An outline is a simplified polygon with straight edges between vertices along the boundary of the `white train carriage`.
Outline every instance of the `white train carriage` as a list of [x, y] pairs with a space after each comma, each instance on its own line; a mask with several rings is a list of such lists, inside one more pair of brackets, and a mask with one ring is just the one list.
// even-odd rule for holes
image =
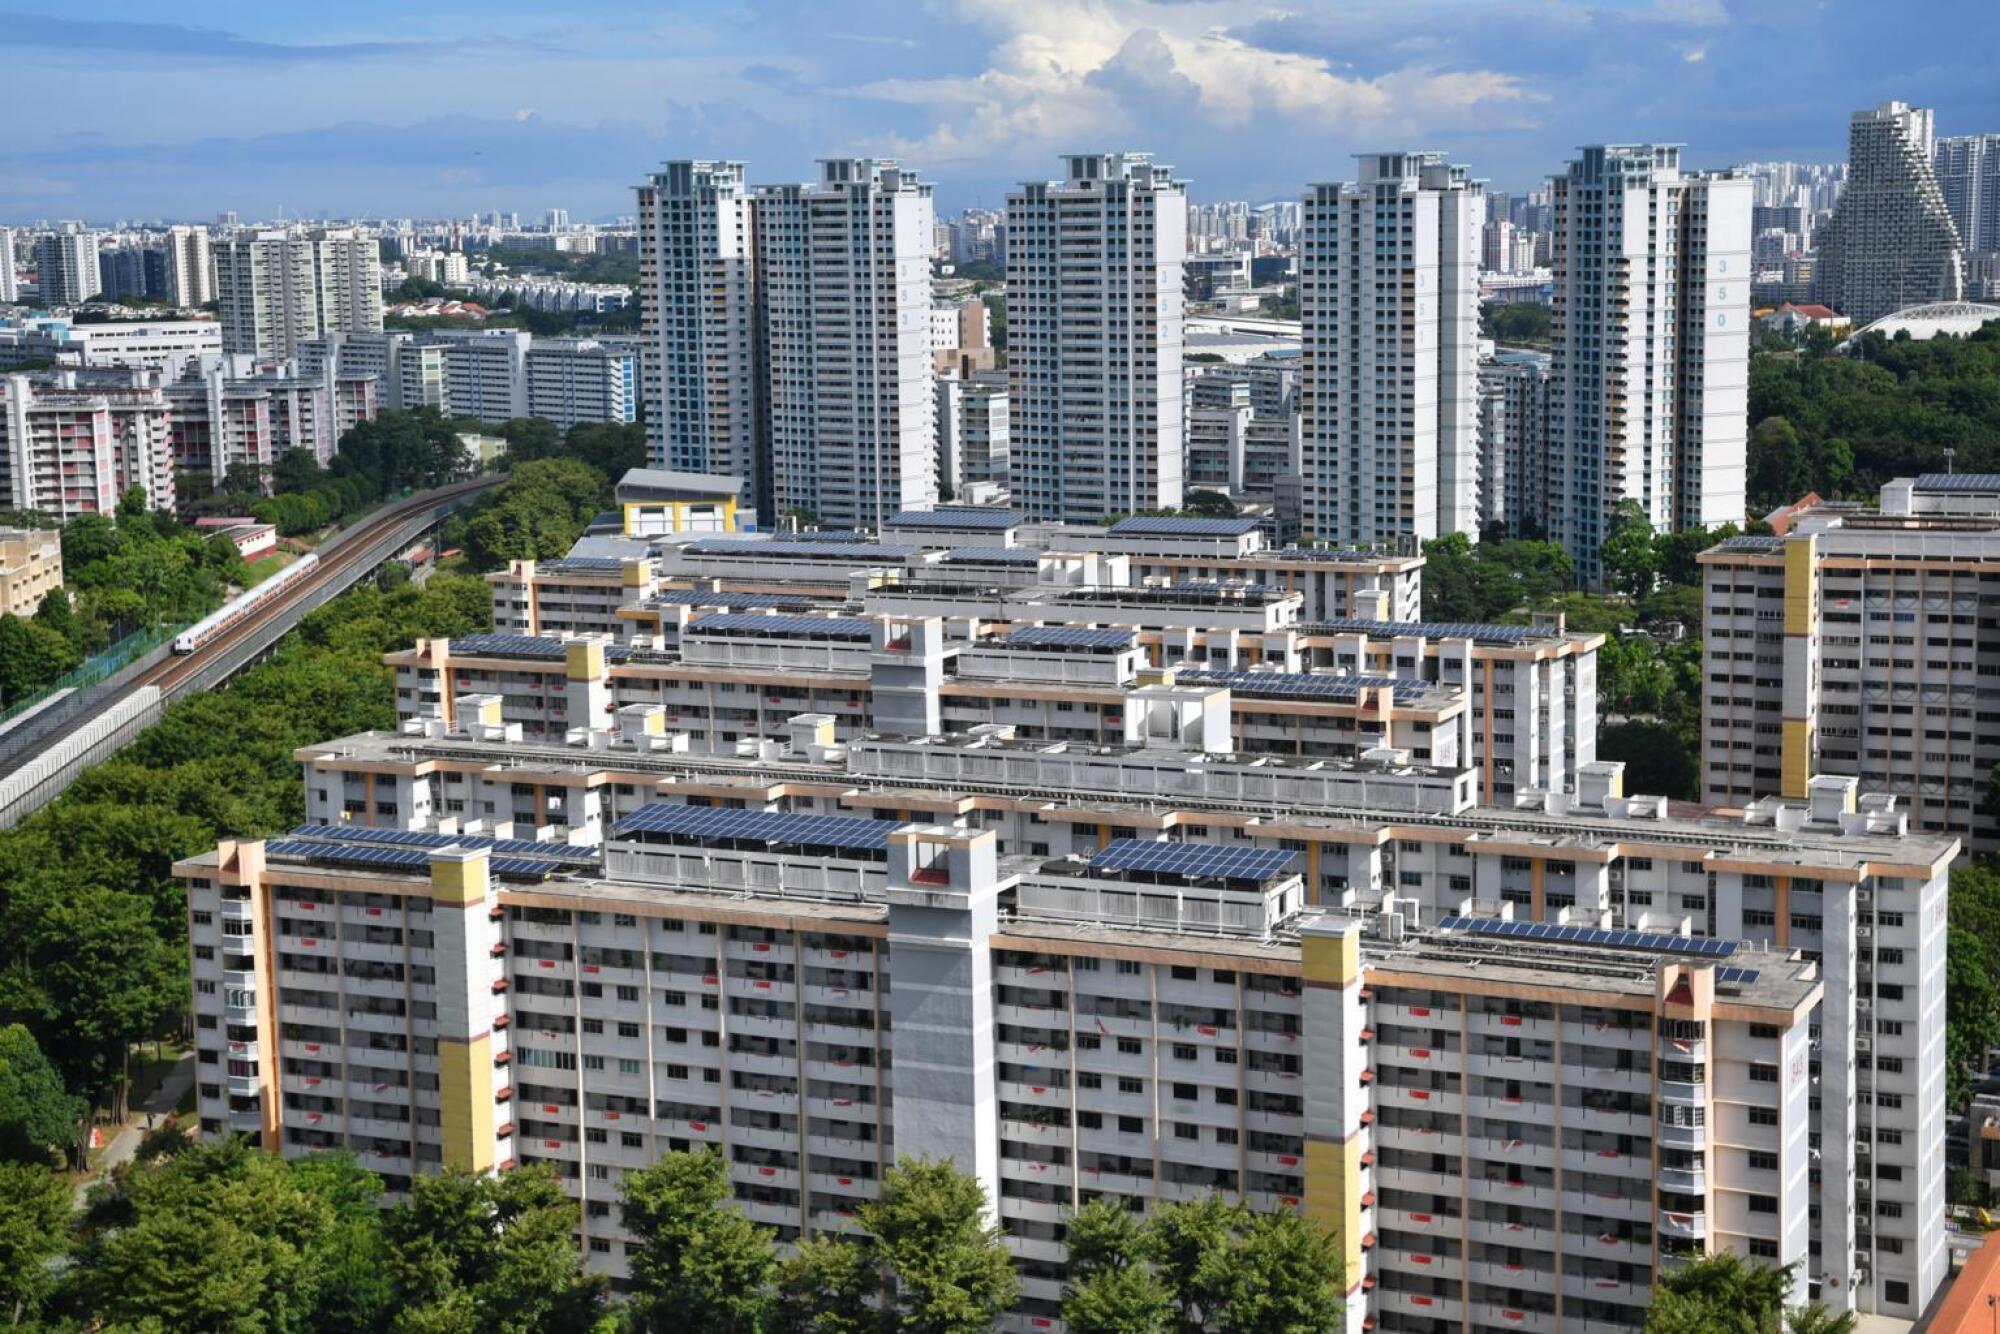
[[319, 562], [317, 554], [308, 554], [251, 589], [243, 593], [183, 632], [174, 640], [173, 651], [178, 654], [192, 653], [219, 634], [277, 596], [285, 589], [309, 575]]

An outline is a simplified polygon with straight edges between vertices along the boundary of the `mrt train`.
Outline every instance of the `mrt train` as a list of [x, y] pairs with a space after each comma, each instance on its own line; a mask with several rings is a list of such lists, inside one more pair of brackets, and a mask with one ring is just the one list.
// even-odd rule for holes
[[278, 597], [283, 590], [308, 576], [318, 563], [317, 554], [308, 554], [224, 605], [177, 636], [173, 644], [173, 651], [178, 654], [192, 654], [219, 634], [253, 614], [258, 608]]

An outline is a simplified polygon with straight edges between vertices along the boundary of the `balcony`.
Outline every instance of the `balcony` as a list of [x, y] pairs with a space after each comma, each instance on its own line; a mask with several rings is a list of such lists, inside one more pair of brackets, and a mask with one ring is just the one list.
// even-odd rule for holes
[[1701, 1212], [1682, 1212], [1662, 1210], [1659, 1214], [1659, 1230], [1662, 1236], [1683, 1240], [1700, 1241], [1706, 1238], [1706, 1215]]

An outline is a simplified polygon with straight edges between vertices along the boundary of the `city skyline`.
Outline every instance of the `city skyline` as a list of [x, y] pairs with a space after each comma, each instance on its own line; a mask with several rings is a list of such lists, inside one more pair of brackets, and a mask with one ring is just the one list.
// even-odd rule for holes
[[[693, 155], [746, 160], [758, 182], [809, 181], [821, 156], [895, 155], [936, 181], [939, 214], [1002, 204], [1008, 187], [1046, 176], [1054, 158], [1108, 141], [1151, 150], [1203, 199], [1294, 200], [1303, 181], [1346, 177], [1354, 152], [1437, 147], [1501, 191], [1534, 189], [1582, 144], [1609, 141], [1689, 142], [1698, 169], [1756, 159], [1839, 160], [1846, 119], [1817, 96], [1758, 105], [1761, 88], [1825, 86], [1843, 109], [1923, 90], [1941, 134], [1988, 133], [2000, 124], [2000, 96], [1978, 58], [2000, 21], [1967, 3], [1888, 11], [1848, 3], [1462, 4], [1323, 6], [1288, 15], [1236, 0], [1072, 6], [957, 0], [921, 11], [881, 4], [843, 7], [837, 23], [806, 5], [750, 4], [719, 17], [689, 6], [661, 6], [640, 17], [585, 5], [554, 16], [519, 5], [434, 9], [417, 18], [365, 3], [330, 17], [229, 5], [209, 11], [213, 28], [160, 22], [135, 4], [103, 3], [6, 15], [0, 45], [15, 54], [17, 137], [0, 158], [0, 217], [208, 219], [228, 208], [248, 218], [567, 209], [580, 221], [630, 213], [630, 188], [665, 159]], [[230, 112], [192, 88], [228, 90]], [[74, 97], [80, 74], [94, 79], [89, 100]]]

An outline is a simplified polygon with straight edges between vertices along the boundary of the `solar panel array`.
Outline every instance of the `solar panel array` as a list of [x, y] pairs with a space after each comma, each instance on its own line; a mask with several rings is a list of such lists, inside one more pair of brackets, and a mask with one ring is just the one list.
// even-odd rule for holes
[[919, 553], [921, 548], [854, 541], [827, 540], [823, 537], [812, 540], [783, 541], [706, 540], [693, 543], [685, 548], [687, 554], [705, 556], [712, 555], [779, 558], [798, 557], [852, 560], [858, 563], [881, 560], [902, 560]]
[[1540, 627], [1468, 622], [1409, 622], [1381, 621], [1363, 618], [1337, 618], [1305, 627], [1308, 633], [1361, 633], [1373, 638], [1420, 637], [1435, 639], [1469, 639], [1510, 644], [1551, 637], [1554, 631]]
[[1284, 560], [1329, 563], [1351, 563], [1355, 562], [1374, 563], [1393, 558], [1380, 553], [1359, 549], [1304, 548], [1292, 546], [1284, 548], [1278, 553]]
[[1129, 871], [1168, 874], [1194, 879], [1228, 879], [1264, 882], [1284, 872], [1300, 854], [1282, 849], [1180, 842], [1163, 842], [1126, 838], [1114, 840], [1090, 860], [1092, 872]]
[[873, 622], [864, 618], [788, 615], [719, 613], [701, 617], [690, 623], [688, 630], [706, 633], [737, 634], [767, 634], [828, 639], [867, 641], [873, 637]]
[[596, 864], [600, 857], [596, 850], [574, 845], [523, 839], [504, 839], [482, 836], [359, 826], [305, 823], [290, 830], [286, 838], [327, 840], [345, 843], [384, 845], [431, 849], [455, 846], [486, 849], [494, 853], [533, 857], [590, 865]]
[[1778, 536], [1752, 534], [1732, 536], [1718, 545], [1721, 551], [1776, 551], [1783, 548], [1786, 539]]
[[1131, 647], [1134, 642], [1134, 632], [1129, 630], [1108, 630], [1058, 626], [1029, 626], [1012, 630], [1005, 642], [1008, 647], [1103, 649], [1119, 650]]
[[1112, 534], [1122, 536], [1167, 536], [1234, 537], [1255, 530], [1258, 526], [1257, 520], [1246, 518], [1222, 519], [1135, 516], [1121, 520], [1108, 531]]
[[709, 590], [680, 589], [662, 591], [648, 600], [654, 605], [678, 605], [741, 608], [779, 608], [796, 610], [807, 609], [815, 605], [811, 598], [793, 595], [730, 592]]
[[1718, 958], [1731, 956], [1738, 947], [1735, 941], [1696, 938], [1672, 935], [1543, 923], [1449, 916], [1439, 922], [1440, 929], [1478, 935], [1505, 937], [1552, 944], [1574, 944]]
[[942, 558], [945, 563], [974, 562], [982, 563], [1035, 564], [1040, 558], [1040, 552], [1030, 548], [959, 548], [946, 551]]
[[1743, 984], [1754, 983], [1759, 975], [1758, 970], [1731, 966], [1720, 966], [1715, 969], [1715, 981], [1722, 983], [1736, 983]]
[[619, 558], [603, 557], [564, 557], [538, 563], [535, 570], [539, 574], [577, 575], [619, 575], [622, 570], [622, 562]]
[[429, 867], [430, 851], [422, 849], [358, 844], [351, 845], [324, 841], [286, 839], [267, 842], [266, 851], [271, 855], [304, 857], [386, 868], [421, 869]]
[[649, 803], [621, 820], [614, 829], [614, 836], [651, 833], [781, 844], [793, 844], [864, 850], [886, 849], [888, 834], [901, 826], [893, 820], [683, 806], [669, 803]]
[[1927, 473], [1917, 477], [1914, 484], [1916, 490], [1943, 493], [1978, 493], [2000, 491], [2000, 474], [1990, 473]]
[[1223, 686], [1241, 694], [1323, 699], [1339, 702], [1352, 702], [1362, 689], [1392, 689], [1392, 699], [1407, 700], [1422, 697], [1437, 688], [1428, 682], [1371, 676], [1352, 676], [1340, 677], [1314, 674], [1183, 668], [1176, 671], [1176, 681], [1188, 684]]
[[1021, 516], [1009, 511], [979, 510], [954, 510], [920, 511], [913, 510], [900, 512], [888, 520], [885, 526], [923, 528], [941, 530], [1000, 531], [1020, 525]]
[[[558, 661], [565, 658], [568, 645], [581, 641], [550, 636], [535, 636], [495, 632], [456, 637], [449, 642], [451, 656], [517, 658], [526, 658]], [[603, 641], [588, 641], [603, 643], [609, 661], [622, 661], [629, 653], [629, 646]]]

